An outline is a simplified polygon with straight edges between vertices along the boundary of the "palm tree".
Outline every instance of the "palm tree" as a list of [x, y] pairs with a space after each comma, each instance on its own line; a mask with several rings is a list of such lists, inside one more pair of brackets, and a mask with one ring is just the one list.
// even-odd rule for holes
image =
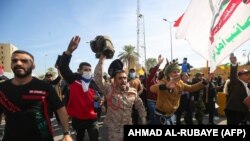
[[134, 68], [135, 66], [138, 62], [139, 58], [139, 54], [136, 52], [135, 51], [135, 47], [131, 45], [125, 45], [123, 49], [123, 52], [120, 52], [120, 54], [118, 56], [121, 61], [129, 68], [127, 69]]
[[146, 69], [149, 70], [151, 70], [149, 69], [157, 65], [157, 60], [154, 58], [148, 58], [146, 61]]

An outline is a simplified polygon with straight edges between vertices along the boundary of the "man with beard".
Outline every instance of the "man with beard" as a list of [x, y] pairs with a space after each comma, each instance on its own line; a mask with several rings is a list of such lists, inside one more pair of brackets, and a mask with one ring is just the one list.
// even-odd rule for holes
[[[135, 88], [137, 91], [137, 93], [140, 97], [141, 99], [141, 95], [143, 91], [143, 85], [141, 83], [140, 79], [136, 77], [136, 73], [134, 68], [131, 68], [129, 71], [128, 78], [128, 82], [130, 86], [131, 87]], [[132, 116], [132, 120], [133, 124], [138, 124], [139, 122], [138, 116], [139, 117], [137, 109], [136, 111], [134, 106], [133, 105]]]
[[29, 52], [18, 50], [12, 53], [11, 60], [11, 67], [14, 73], [14, 78], [6, 81], [0, 84], [0, 107], [3, 111], [6, 117], [5, 133], [2, 141], [14, 141], [18, 140], [33, 141], [53, 141], [52, 127], [50, 121], [48, 114], [47, 104], [50, 104], [53, 108], [57, 110], [64, 132], [63, 141], [72, 141], [72, 140], [69, 134], [68, 115], [65, 108], [56, 93], [54, 89], [47, 83], [36, 78], [31, 76], [32, 71], [35, 67], [34, 58]]
[[131, 125], [132, 123], [132, 119], [131, 114], [133, 105], [135, 105], [135, 109], [138, 110], [141, 123], [142, 124], [146, 124], [146, 115], [145, 108], [142, 101], [139, 97], [136, 89], [133, 88], [128, 85], [126, 72], [123, 70], [123, 66], [122, 62], [118, 59], [113, 61], [109, 67], [108, 72], [112, 79], [113, 77], [113, 82], [111, 83], [106, 83], [102, 76], [103, 76], [103, 65], [105, 58], [107, 57], [102, 54], [96, 67], [94, 73], [94, 77], [97, 84], [100, 89], [103, 90], [103, 94], [104, 94], [107, 101], [107, 110], [106, 117], [104, 121], [105, 124], [107, 128], [108, 136], [109, 141], [122, 141], [123, 139], [123, 125]]
[[97, 141], [98, 139], [97, 113], [95, 111], [94, 102], [98, 100], [98, 88], [92, 78], [91, 66], [89, 63], [85, 62], [80, 63], [78, 70], [78, 73], [74, 73], [70, 70], [69, 65], [72, 54], [77, 48], [79, 43], [80, 43], [80, 37], [78, 36], [74, 36], [76, 37], [73, 37], [69, 44], [67, 49], [63, 54], [60, 60], [58, 67], [61, 74], [65, 81], [68, 83], [70, 91], [69, 100], [67, 106], [67, 110], [69, 114], [72, 118], [72, 125], [73, 127], [76, 131], [76, 140], [78, 141], [82, 141], [84, 138], [85, 134], [85, 130], [87, 130], [89, 136], [89, 140], [92, 141]]
[[230, 82], [228, 85], [228, 96], [226, 105], [225, 110], [224, 109], [227, 119], [227, 124], [230, 125], [242, 125], [246, 124], [249, 119], [248, 115], [250, 110], [250, 90], [248, 86], [250, 82], [250, 70], [244, 69], [240, 69], [238, 72], [238, 68], [237, 57], [232, 53], [229, 58], [231, 63], [230, 72]]

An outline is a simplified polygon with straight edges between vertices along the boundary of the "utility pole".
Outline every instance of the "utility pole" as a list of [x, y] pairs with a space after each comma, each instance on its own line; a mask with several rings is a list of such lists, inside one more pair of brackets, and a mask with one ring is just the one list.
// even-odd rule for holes
[[[140, 16], [139, 18], [140, 14], [140, 0], [137, 0], [137, 14], [136, 12], [137, 18], [137, 52], [140, 56], [139, 47], [140, 49], [140, 39], [139, 41], [140, 37], [140, 21], [139, 23], [140, 19]], [[140, 62], [139, 59], [138, 57], [138, 62]]]
[[143, 36], [141, 37], [140, 35], [140, 43], [141, 47], [140, 49], [144, 51], [140, 51], [140, 55], [142, 62], [141, 60], [142, 67], [144, 64], [145, 69], [146, 67], [146, 48], [145, 33], [145, 24], [144, 15], [140, 14], [139, 17], [141, 19], [140, 22], [140, 27], [143, 27], [139, 29], [142, 29], [140, 33], [142, 34], [139, 34]]
[[140, 64], [146, 68], [146, 49], [145, 32], [145, 21], [144, 16], [145, 15], [141, 14], [140, 9], [140, 0], [137, 0], [137, 53], [138, 53], [140, 57], [138, 59], [139, 64]]

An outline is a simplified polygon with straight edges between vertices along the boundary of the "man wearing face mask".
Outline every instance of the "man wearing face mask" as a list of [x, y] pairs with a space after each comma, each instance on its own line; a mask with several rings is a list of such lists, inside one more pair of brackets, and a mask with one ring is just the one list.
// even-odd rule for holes
[[61, 73], [61, 74], [65, 80], [69, 85], [70, 89], [70, 94], [67, 109], [68, 114], [72, 117], [72, 125], [75, 130], [77, 134], [76, 137], [76, 141], [83, 141], [84, 137], [85, 130], [87, 129], [90, 141], [97, 141], [98, 139], [97, 115], [97, 114], [94, 109], [94, 101], [96, 97], [96, 93], [99, 91], [97, 86], [93, 80], [92, 77], [91, 66], [89, 63], [85, 62], [80, 63], [77, 73], [74, 73], [70, 70], [69, 65], [72, 54], [77, 47], [80, 41], [80, 37], [78, 36], [74, 36], [76, 37], [73, 37], [69, 44], [67, 49], [63, 54], [60, 60], [59, 65], [59, 69]]
[[142, 93], [143, 89], [142, 85], [139, 78], [136, 78], [136, 74], [135, 69], [130, 69], [129, 72], [129, 83], [130, 87], [132, 87], [136, 89], [138, 94], [140, 95]]
[[[129, 70], [128, 78], [128, 82], [130, 86], [131, 87], [136, 89], [139, 96], [140, 96], [141, 92], [142, 94], [143, 89], [142, 85], [139, 79], [140, 78], [136, 78], [136, 74], [135, 69], [133, 69], [133, 68]], [[134, 105], [133, 107], [132, 116], [132, 120], [133, 124], [138, 124], [139, 121], [138, 120], [139, 115], [137, 109], [136, 111]]]

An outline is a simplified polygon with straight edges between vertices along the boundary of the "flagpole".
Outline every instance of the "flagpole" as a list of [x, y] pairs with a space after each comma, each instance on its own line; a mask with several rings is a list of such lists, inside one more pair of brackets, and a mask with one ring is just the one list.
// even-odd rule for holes
[[173, 61], [173, 56], [172, 43], [172, 26], [171, 22], [169, 23], [170, 29], [170, 39], [171, 53], [171, 61]]
[[[210, 61], [206, 60], [206, 76], [204, 77], [209, 78], [209, 74], [210, 72], [209, 68], [208, 64], [209, 66], [209, 62]], [[205, 97], [205, 101], [207, 104], [208, 100], [208, 87], [206, 87]]]

